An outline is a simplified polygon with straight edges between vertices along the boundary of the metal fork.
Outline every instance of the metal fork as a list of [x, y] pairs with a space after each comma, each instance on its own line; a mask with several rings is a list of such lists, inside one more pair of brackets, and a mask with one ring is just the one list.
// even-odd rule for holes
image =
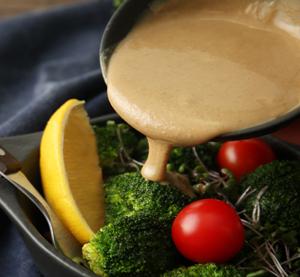
[[80, 264], [86, 265], [86, 263], [82, 257], [81, 250], [82, 246], [66, 228], [59, 219], [42, 196], [30, 182], [26, 177], [21, 171], [22, 164], [2, 146], [0, 144], [0, 177], [2, 176], [11, 184], [24, 194], [39, 210], [45, 218], [48, 224], [51, 236], [51, 241], [54, 247], [77, 263]]
[[51, 241], [54, 247], [59, 248], [56, 242], [53, 228], [50, 216], [45, 208], [37, 198], [26, 189], [10, 178], [4, 173], [1, 171], [0, 170], [0, 174], [13, 185], [19, 190], [26, 196], [30, 199], [33, 204], [38, 208], [43, 215], [46, 220], [47, 221], [51, 236]]

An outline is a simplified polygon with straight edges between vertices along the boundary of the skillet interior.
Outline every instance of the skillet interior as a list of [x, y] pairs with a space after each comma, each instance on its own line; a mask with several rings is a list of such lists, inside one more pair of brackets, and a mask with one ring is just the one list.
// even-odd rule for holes
[[[91, 277], [98, 276], [91, 271], [77, 264], [55, 249], [45, 238], [43, 234], [47, 229], [47, 223], [39, 211], [23, 194], [19, 192], [9, 183], [1, 177], [0, 182], [0, 206], [10, 219], [20, 234], [31, 255], [41, 272], [46, 277], [83, 277], [81, 276]], [[25, 135], [0, 139], [0, 143], [5, 148], [22, 163], [22, 171], [35, 187], [42, 193], [41, 181], [39, 167], [39, 148], [42, 132]], [[100, 126], [106, 124], [106, 120], [114, 120], [119, 123], [122, 120], [115, 114], [101, 117], [91, 120], [91, 124], [96, 124]]]
[[[99, 276], [89, 270], [75, 263], [54, 248], [42, 235], [47, 228], [46, 222], [40, 213], [34, 205], [5, 180], [2, 178], [0, 181], [0, 206], [8, 216], [19, 232], [35, 262], [44, 276], [48, 277], [80, 277], [84, 276], [89, 277]], [[42, 193], [39, 166], [39, 148], [42, 132], [30, 134], [21, 136], [5, 138], [0, 139], [0, 144], [2, 145], [23, 164], [22, 171], [37, 189]], [[300, 147], [279, 141], [271, 136], [266, 136], [262, 138], [267, 141], [274, 149], [279, 159], [291, 159], [300, 160]], [[114, 120], [117, 122], [123, 122], [117, 114], [110, 114], [110, 115], [99, 117], [91, 120], [91, 124], [96, 124], [100, 126], [104, 126], [107, 120]]]

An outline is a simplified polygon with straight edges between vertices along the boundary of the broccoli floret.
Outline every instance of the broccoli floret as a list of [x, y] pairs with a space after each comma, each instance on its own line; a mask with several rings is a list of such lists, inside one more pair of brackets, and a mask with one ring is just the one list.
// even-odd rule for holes
[[243, 271], [237, 270], [236, 266], [223, 264], [221, 265], [217, 265], [213, 263], [209, 263], [207, 264], [197, 264], [193, 266], [187, 267], [189, 268], [183, 267], [177, 268], [167, 272], [161, 275], [161, 277], [245, 277], [246, 273]]
[[162, 185], [158, 183], [144, 179], [139, 170], [138, 172], [134, 172], [117, 175], [109, 178], [104, 185], [105, 192], [106, 212], [106, 224], [114, 222], [117, 218], [125, 216], [131, 216], [142, 212], [146, 212], [154, 214], [158, 214], [160, 219], [174, 219], [181, 209], [196, 200], [196, 198], [190, 197], [184, 194], [176, 187], [169, 185]]
[[259, 201], [260, 209], [260, 221], [262, 225], [269, 223], [288, 228], [290, 230], [300, 230], [300, 180], [300, 161], [282, 161], [276, 160], [269, 164], [261, 166], [250, 174], [246, 174], [239, 182], [239, 185], [242, 191], [251, 186], [251, 190], [257, 188], [256, 192], [247, 197], [242, 203], [242, 208], [246, 209], [249, 215], [251, 215], [258, 195], [265, 186], [268, 186], [267, 190], [264, 192]]
[[[199, 166], [199, 162], [193, 152], [192, 147], [176, 147], [172, 149], [169, 158], [168, 163], [172, 164], [175, 171], [181, 171], [185, 168], [192, 170]], [[222, 144], [218, 143], [207, 142], [200, 145], [195, 146], [197, 153], [199, 157], [203, 163], [208, 169], [215, 170], [219, 170], [219, 166], [216, 158], [219, 150]]]
[[178, 251], [173, 242], [171, 236], [171, 229], [168, 227], [170, 224], [160, 220], [154, 214], [140, 214], [142, 213], [128, 217], [121, 217], [113, 223], [111, 223], [102, 228], [91, 240], [91, 241], [83, 246], [83, 256], [89, 263], [92, 270], [99, 275], [112, 277], [116, 276], [120, 276], [124, 277], [129, 276], [141, 276], [145, 277], [158, 276], [167, 270], [172, 269], [175, 259], [178, 255]]
[[101, 167], [104, 173], [111, 174], [119, 174], [124, 172], [128, 170], [128, 164], [122, 162], [120, 157], [122, 146], [118, 134], [118, 129], [124, 147], [130, 156], [133, 152], [135, 147], [138, 141], [138, 139], [134, 132], [130, 131], [129, 126], [125, 124], [121, 124], [117, 125], [114, 121], [107, 121], [106, 127], [101, 127], [94, 125], [93, 128], [95, 132], [96, 136], [98, 152]]
[[[143, 136], [141, 137], [131, 130], [129, 126], [125, 124], [117, 124], [113, 121], [107, 121], [107, 126], [105, 127], [93, 126], [96, 136], [100, 165], [104, 173], [108, 175], [115, 175], [138, 170], [142, 168], [142, 163], [146, 161], [149, 149], [147, 138]], [[200, 164], [193, 152], [191, 147], [182, 148], [180, 147], [176, 147], [171, 151], [168, 163], [171, 164], [174, 171], [188, 174]], [[197, 154], [206, 167], [212, 170], [218, 170], [219, 168], [216, 159], [217, 153], [222, 143], [213, 143], [209, 142], [196, 146]], [[133, 159], [138, 162], [140, 163], [133, 163]]]

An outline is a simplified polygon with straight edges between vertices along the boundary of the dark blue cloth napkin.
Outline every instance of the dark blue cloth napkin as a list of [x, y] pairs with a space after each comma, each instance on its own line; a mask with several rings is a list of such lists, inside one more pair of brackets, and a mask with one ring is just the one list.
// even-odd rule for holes
[[[102, 78], [99, 63], [99, 46], [104, 29], [113, 11], [110, 0], [95, 1], [64, 6], [41, 12], [36, 12], [0, 21], [0, 137], [13, 136], [43, 130], [49, 118], [57, 108], [70, 98], [75, 98], [86, 101], [85, 108], [91, 118], [114, 112], [107, 99], [106, 86]], [[42, 277], [30, 256], [21, 238], [4, 213], [0, 209], [0, 276], [7, 277]]]
[[24, 16], [0, 21], [0, 137], [16, 135], [42, 130], [53, 112], [68, 99], [75, 98], [86, 100], [86, 108], [91, 118], [113, 111], [108, 103], [106, 95], [106, 87], [101, 75], [99, 64], [99, 47], [103, 31], [113, 11], [110, 0], [95, 1], [87, 3], [61, 7], [44, 12], [31, 13]]

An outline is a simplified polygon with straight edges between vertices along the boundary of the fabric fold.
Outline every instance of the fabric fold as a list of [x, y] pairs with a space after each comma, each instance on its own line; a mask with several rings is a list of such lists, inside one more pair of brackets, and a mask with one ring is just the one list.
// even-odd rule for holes
[[[61, 6], [43, 11], [29, 13], [11, 18], [0, 20], [0, 137], [14, 136], [43, 130], [48, 120], [55, 110], [71, 97], [86, 101], [86, 110], [91, 118], [114, 112], [108, 101], [105, 84], [102, 77], [99, 62], [99, 50], [101, 38], [104, 30], [113, 11], [112, 0], [102, 0]], [[0, 269], [0, 276], [7, 277], [43, 277], [31, 257], [19, 234], [2, 210], [0, 210]]]

